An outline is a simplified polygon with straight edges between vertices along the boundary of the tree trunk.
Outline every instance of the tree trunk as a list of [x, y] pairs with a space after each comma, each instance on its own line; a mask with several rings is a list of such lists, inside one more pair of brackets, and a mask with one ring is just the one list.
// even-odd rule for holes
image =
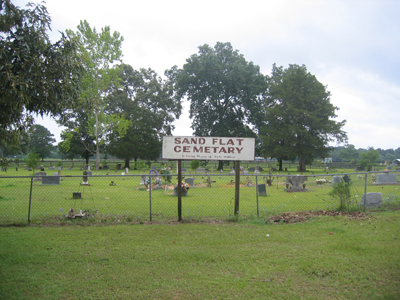
[[283, 167], [282, 169], [283, 165], [283, 159], [279, 158], [281, 159], [278, 159], [279, 165], [279, 171], [283, 171]]
[[84, 164], [89, 165], [89, 151], [87, 150], [85, 150], [85, 161], [86, 163]]
[[125, 161], [125, 163], [124, 168], [128, 168], [129, 170], [129, 166], [130, 158], [126, 158]]
[[134, 170], [137, 170], [137, 157], [135, 157], [134, 160]]
[[96, 140], [96, 164], [95, 168], [97, 172], [99, 170], [100, 160], [100, 146], [98, 130], [98, 125], [99, 127], [98, 120], [98, 114], [96, 111], [95, 116], [96, 126], [95, 130]]
[[306, 171], [306, 167], [305, 160], [304, 156], [299, 156], [299, 170], [297, 171], [301, 172], [305, 172]]
[[223, 161], [220, 160], [218, 164], [218, 169], [216, 170], [223, 170]]

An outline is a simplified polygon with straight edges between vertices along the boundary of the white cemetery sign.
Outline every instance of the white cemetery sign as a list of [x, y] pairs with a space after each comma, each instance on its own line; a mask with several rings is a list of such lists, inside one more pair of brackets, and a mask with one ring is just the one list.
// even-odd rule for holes
[[168, 136], [163, 137], [162, 150], [162, 159], [191, 160], [219, 160], [242, 161], [255, 161], [255, 138], [229, 137], [198, 137], [180, 136], [178, 137]]

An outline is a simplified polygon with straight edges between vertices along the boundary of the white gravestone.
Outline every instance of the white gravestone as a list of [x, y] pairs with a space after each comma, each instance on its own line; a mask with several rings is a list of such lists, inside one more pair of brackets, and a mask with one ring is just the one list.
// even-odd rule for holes
[[360, 203], [361, 206], [364, 206], [368, 208], [373, 207], [380, 207], [382, 204], [382, 193], [376, 193], [372, 192], [370, 193], [364, 194], [362, 195], [362, 199]]

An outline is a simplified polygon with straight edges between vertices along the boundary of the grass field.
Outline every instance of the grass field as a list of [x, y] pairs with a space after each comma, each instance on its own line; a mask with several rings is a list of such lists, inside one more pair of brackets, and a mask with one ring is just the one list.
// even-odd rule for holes
[[[150, 209], [152, 221], [177, 220], [177, 197], [173, 195], [173, 191], [162, 189], [152, 191], [150, 200], [150, 194], [140, 183], [140, 176], [136, 175], [139, 171], [130, 171], [129, 176], [122, 176], [113, 171], [107, 177], [105, 169], [92, 173], [100, 177], [89, 177], [90, 186], [82, 186], [82, 171], [76, 168], [72, 170], [62, 170], [61, 184], [56, 186], [41, 185], [40, 181], [33, 181], [30, 221], [35, 224], [72, 222], [64, 217], [72, 206], [76, 211], [89, 211], [94, 217], [85, 221], [90, 222], [115, 223], [130, 223], [141, 222], [150, 220]], [[296, 174], [290, 171], [278, 174], [284, 177], [272, 176], [272, 185], [267, 188], [267, 196], [257, 196], [255, 185], [265, 182], [270, 177], [265, 173], [257, 177], [244, 175], [241, 179], [239, 217], [251, 219], [289, 211], [316, 210], [334, 210], [339, 203], [328, 195], [332, 188], [331, 184], [318, 185], [315, 180], [321, 178], [312, 176], [323, 176], [330, 180], [334, 174], [327, 174], [320, 170], [311, 170], [303, 175], [309, 175], [305, 192], [289, 193], [285, 191], [286, 185], [285, 181], [287, 173]], [[224, 174], [211, 174], [212, 188], [205, 187], [204, 181], [208, 178], [203, 174], [194, 174], [196, 187], [190, 189], [188, 195], [182, 199], [182, 217], [188, 220], [229, 220], [233, 218], [234, 212], [234, 185], [230, 182], [235, 179], [226, 170]], [[28, 219], [31, 179], [27, 176], [33, 175], [30, 171], [10, 169], [6, 174], [13, 178], [0, 177], [0, 224], [26, 224]], [[371, 174], [367, 181], [367, 192], [382, 192], [385, 202], [385, 207], [392, 204], [400, 206], [398, 185], [376, 186], [372, 184]], [[361, 173], [351, 175], [353, 204], [352, 209], [361, 209], [357, 206], [365, 190], [365, 178], [358, 179], [358, 175], [365, 176]], [[73, 199], [72, 195], [76, 192], [81, 192], [82, 199]], [[253, 187], [246, 186], [247, 180], [252, 180]], [[173, 185], [177, 182], [176, 173], [172, 181]], [[352, 170], [342, 170], [344, 174]], [[55, 171], [46, 171], [49, 175]], [[73, 222], [81, 222], [81, 220], [73, 220]], [[150, 170], [144, 170], [146, 175]], [[116, 184], [111, 186], [111, 180]]]
[[400, 299], [400, 230], [400, 212], [396, 211], [375, 213], [355, 218], [341, 217], [317, 217], [302, 223], [279, 225], [267, 224], [260, 219], [234, 222], [185, 223], [102, 226], [82, 226], [76, 225], [43, 227], [39, 226], [17, 227], [0, 227], [0, 299], [209, 299]]

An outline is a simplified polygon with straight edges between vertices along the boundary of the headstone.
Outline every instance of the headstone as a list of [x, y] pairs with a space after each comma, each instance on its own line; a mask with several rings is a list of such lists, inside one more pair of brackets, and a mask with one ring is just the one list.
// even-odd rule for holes
[[365, 169], [365, 168], [361, 166], [357, 166], [355, 170], [356, 171], [364, 171]]
[[264, 184], [259, 184], [257, 187], [259, 195], [264, 196], [266, 196], [267, 195], [266, 190], [266, 185]]
[[231, 168], [230, 173], [230, 175], [234, 175], [235, 173], [235, 172], [234, 168]]
[[81, 199], [81, 193], [79, 192], [73, 192], [73, 199]]
[[72, 169], [72, 167], [68, 167], [68, 170], [71, 171]]
[[184, 173], [186, 173], [187, 168], [186, 170], [186, 168], [181, 168], [181, 172]]
[[194, 179], [189, 177], [185, 178], [185, 183], [189, 184], [190, 187], [194, 187]]
[[47, 173], [45, 172], [37, 172], [34, 181], [42, 181], [42, 176], [47, 176]]
[[120, 170], [122, 166], [122, 164], [117, 164], [116, 169], [116, 170]]
[[42, 179], [42, 185], [60, 185], [60, 176], [43, 176]]
[[260, 166], [256, 166], [255, 170], [256, 168], [256, 172], [258, 170], [260, 172], [264, 171], [262, 170], [264, 169]]
[[250, 187], [254, 187], [251, 179], [249, 177], [246, 184], [246, 186]]
[[393, 184], [397, 183], [397, 174], [391, 173], [385, 173], [383, 174], [379, 174], [377, 175], [377, 179], [376, 184]]
[[246, 170], [244, 171], [243, 172], [244, 175], [248, 175], [249, 171]]
[[58, 172], [54, 172], [56, 173], [53, 173], [53, 176], [59, 176]]
[[255, 167], [251, 167], [247, 170], [250, 172], [254, 172], [255, 171]]
[[260, 174], [260, 172], [258, 168], [255, 168], [254, 174]]
[[50, 166], [49, 168], [48, 166], [48, 170], [54, 170], [54, 166]]
[[82, 183], [80, 184], [85, 185], [89, 185], [88, 180], [88, 175], [89, 175], [88, 173], [90, 172], [86, 171], [85, 171], [83, 172]]
[[109, 170], [109, 166], [108, 165], [104, 165], [103, 168], [103, 169], [108, 170]]
[[140, 185], [145, 185], [146, 181], [150, 180], [149, 179], [149, 176], [145, 175], [141, 175], [141, 180]]
[[199, 168], [195, 170], [197, 171], [195, 172], [200, 173], [205, 173], [205, 168]]
[[125, 173], [128, 174], [129, 173], [129, 169], [127, 168], [125, 168]]
[[90, 165], [88, 165], [87, 170], [90, 171], [91, 169]]
[[209, 175], [205, 182], [205, 183], [208, 185], [206, 186], [211, 188], [213, 186], [211, 184], [216, 182], [217, 181], [212, 181], [210, 176]]
[[58, 171], [61, 171], [62, 169], [61, 165], [60, 167], [59, 165], [57, 168]]
[[360, 203], [361, 206], [364, 206], [364, 204], [366, 208], [375, 207], [380, 207], [382, 204], [382, 193], [378, 193], [373, 192], [365, 194], [362, 195], [362, 199]]
[[306, 181], [308, 180], [307, 176], [301, 176], [298, 175], [294, 176], [287, 176], [286, 179], [286, 184], [291, 184], [290, 189], [290, 191], [299, 191], [303, 189], [302, 184]]
[[332, 180], [333, 185], [341, 182], [342, 180], [343, 179], [339, 176], [334, 176], [333, 175]]
[[151, 170], [157, 170], [157, 166], [153, 166], [152, 165]]

